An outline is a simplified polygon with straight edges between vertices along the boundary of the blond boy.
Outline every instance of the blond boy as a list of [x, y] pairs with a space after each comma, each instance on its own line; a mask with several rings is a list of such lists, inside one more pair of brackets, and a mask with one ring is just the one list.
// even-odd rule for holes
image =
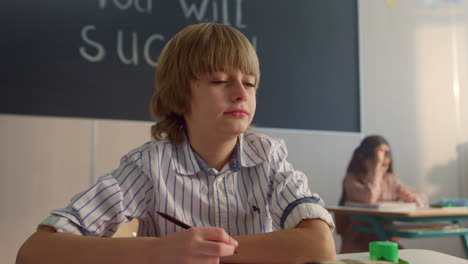
[[[260, 78], [258, 58], [252, 46], [242, 33], [229, 26], [213, 23], [203, 23], [186, 27], [169, 41], [162, 51], [156, 72], [157, 88], [151, 100], [151, 112], [157, 122], [152, 128], [153, 141], [133, 150], [123, 157], [119, 168], [101, 177], [95, 185], [74, 197], [66, 208], [53, 210], [50, 217], [43, 221], [36, 232], [25, 242], [18, 254], [17, 263], [193, 263], [303, 263], [307, 261], [335, 259], [335, 248], [331, 232], [334, 225], [319, 196], [310, 192], [306, 176], [292, 167], [286, 160], [287, 152], [283, 144], [264, 135], [247, 132], [256, 110], [256, 91]], [[139, 223], [138, 236], [134, 238], [110, 238], [121, 224], [137, 217]], [[185, 230], [157, 214], [166, 213], [194, 227]]]

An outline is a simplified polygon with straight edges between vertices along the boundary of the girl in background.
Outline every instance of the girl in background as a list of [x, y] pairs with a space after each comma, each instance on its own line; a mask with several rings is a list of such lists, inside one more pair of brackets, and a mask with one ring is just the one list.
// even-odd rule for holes
[[[364, 138], [360, 144], [355, 150], [348, 166], [347, 170], [343, 183], [343, 193], [340, 201], [340, 205], [344, 205], [346, 201], [374, 204], [381, 201], [395, 201], [400, 200], [406, 202], [414, 202], [421, 207], [427, 206], [428, 202], [426, 195], [416, 192], [402, 183], [393, 171], [391, 149], [389, 144], [382, 136], [374, 135]], [[342, 242], [341, 253], [362, 252], [368, 251], [368, 246], [369, 242], [379, 240], [377, 235], [368, 233], [360, 232], [354, 230], [354, 225], [364, 225], [367, 224], [356, 220], [350, 220], [344, 215], [336, 216], [337, 232], [342, 236]], [[394, 242], [399, 243], [399, 238], [393, 237], [389, 239]]]

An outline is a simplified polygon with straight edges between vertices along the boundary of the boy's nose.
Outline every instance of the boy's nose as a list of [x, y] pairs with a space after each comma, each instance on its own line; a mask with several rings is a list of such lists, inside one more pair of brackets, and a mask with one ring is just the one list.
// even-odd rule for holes
[[242, 82], [241, 81], [237, 81], [233, 84], [232, 91], [233, 89], [232, 96], [232, 100], [235, 101], [245, 101], [247, 98], [247, 92], [246, 88]]

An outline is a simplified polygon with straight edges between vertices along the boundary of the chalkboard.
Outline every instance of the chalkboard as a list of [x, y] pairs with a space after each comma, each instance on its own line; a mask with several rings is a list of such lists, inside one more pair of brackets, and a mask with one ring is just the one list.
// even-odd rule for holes
[[360, 130], [357, 0], [178, 0], [97, 0], [91, 1], [59, 0], [4, 1], [0, 10], [1, 34], [1, 80], [0, 113], [94, 118], [103, 119], [151, 120], [147, 104], [154, 88], [154, 72], [161, 49], [174, 34], [189, 24], [208, 21], [230, 24], [245, 34], [255, 46], [259, 57], [262, 76], [258, 92], [257, 111], [254, 121], [256, 126], [263, 127], [357, 132]]

